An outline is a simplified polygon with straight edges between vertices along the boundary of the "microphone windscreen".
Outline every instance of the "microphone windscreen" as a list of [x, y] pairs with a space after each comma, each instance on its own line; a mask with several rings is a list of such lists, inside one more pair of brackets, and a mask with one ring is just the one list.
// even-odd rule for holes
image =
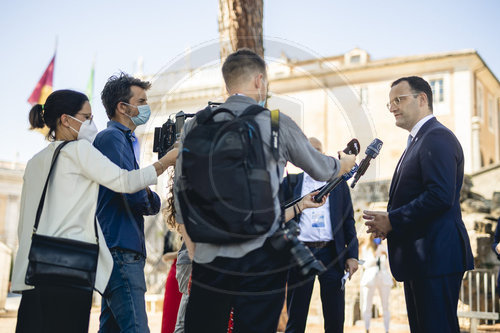
[[383, 143], [380, 139], [376, 138], [375, 138], [366, 149], [365, 154], [369, 156], [373, 159], [377, 157], [382, 147]]
[[346, 148], [342, 151], [345, 153], [351, 155], [358, 155], [360, 151], [360, 146], [359, 141], [355, 138], [348, 143]]

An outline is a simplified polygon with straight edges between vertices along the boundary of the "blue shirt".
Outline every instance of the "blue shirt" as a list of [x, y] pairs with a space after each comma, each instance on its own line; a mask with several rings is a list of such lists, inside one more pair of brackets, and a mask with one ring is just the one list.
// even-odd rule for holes
[[[161, 204], [158, 194], [145, 189], [132, 194], [117, 193], [100, 185], [98, 200], [97, 217], [109, 248], [120, 248], [134, 251], [146, 256], [143, 215], [154, 215], [159, 212]], [[123, 169], [130, 170], [139, 169], [134, 153], [133, 144], [134, 136], [129, 128], [115, 121], [109, 121], [106, 129], [97, 134], [93, 145], [114, 163]]]

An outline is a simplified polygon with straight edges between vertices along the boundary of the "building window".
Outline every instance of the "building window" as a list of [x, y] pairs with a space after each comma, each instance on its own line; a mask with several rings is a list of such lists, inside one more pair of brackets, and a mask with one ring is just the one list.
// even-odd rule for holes
[[477, 94], [476, 98], [477, 100], [476, 105], [477, 111], [477, 115], [481, 120], [483, 117], [483, 91], [482, 87], [478, 85], [477, 88]]
[[353, 64], [357, 64], [361, 62], [361, 56], [359, 55], [354, 55], [350, 57], [350, 63]]
[[430, 80], [430, 85], [432, 90], [433, 96], [433, 103], [439, 103], [444, 101], [444, 94], [443, 79], [438, 79], [434, 80]]

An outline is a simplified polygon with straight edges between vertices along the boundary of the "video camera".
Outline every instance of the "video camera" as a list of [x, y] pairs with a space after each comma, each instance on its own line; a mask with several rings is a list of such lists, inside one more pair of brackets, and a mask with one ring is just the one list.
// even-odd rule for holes
[[196, 114], [187, 114], [181, 111], [175, 114], [171, 114], [166, 122], [160, 127], [155, 127], [154, 135], [153, 152], [158, 153], [158, 158], [163, 157], [171, 148], [179, 138], [186, 119], [195, 115]]
[[[186, 120], [188, 118], [194, 117], [197, 114], [186, 114], [182, 110], [175, 114], [170, 114], [168, 120], [160, 127], [155, 127], [154, 135], [153, 152], [158, 153], [158, 158], [163, 157], [171, 148], [180, 137], [183, 128]], [[214, 107], [221, 105], [223, 103], [209, 101], [207, 106]]]

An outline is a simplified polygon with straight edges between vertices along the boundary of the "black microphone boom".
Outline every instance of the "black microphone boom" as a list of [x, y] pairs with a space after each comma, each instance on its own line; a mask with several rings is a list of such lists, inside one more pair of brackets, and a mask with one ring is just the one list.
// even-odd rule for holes
[[[341, 176], [334, 179], [315, 191], [320, 190], [320, 192], [313, 198], [317, 202], [321, 202], [323, 196], [329, 193], [345, 179]], [[343, 151], [345, 154], [352, 155], [358, 155], [360, 151], [360, 145], [358, 140], [355, 138], [348, 143], [346, 147]], [[300, 197], [289, 202], [285, 203], [284, 208], [288, 208], [294, 205], [304, 197]]]
[[361, 162], [357, 171], [351, 184], [351, 188], [354, 188], [356, 184], [359, 180], [361, 176], [363, 176], [367, 169], [370, 164], [371, 159], [375, 159], [378, 155], [379, 154], [382, 147], [383, 143], [380, 139], [376, 138], [375, 138], [369, 146], [367, 147], [365, 152], [366, 156]]

